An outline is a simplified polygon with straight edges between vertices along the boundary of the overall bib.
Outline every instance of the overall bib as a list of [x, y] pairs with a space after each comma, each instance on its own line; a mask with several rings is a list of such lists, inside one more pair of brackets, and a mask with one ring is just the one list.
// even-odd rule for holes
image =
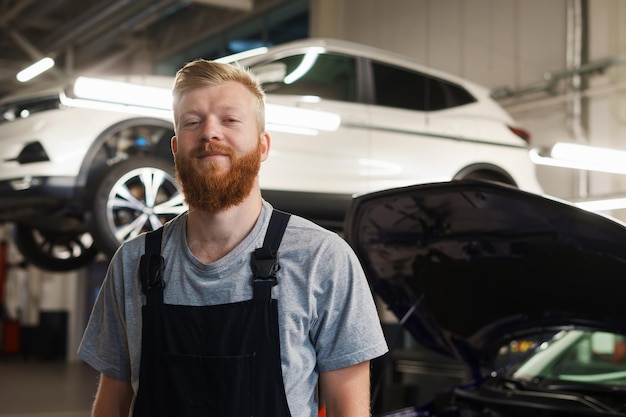
[[290, 215], [274, 209], [263, 245], [252, 254], [253, 284], [253, 298], [247, 301], [225, 304], [205, 306], [172, 305], [163, 303], [164, 282], [162, 278], [163, 262], [160, 252], [162, 228], [148, 234], [146, 238], [146, 254], [142, 257], [140, 266], [143, 291], [148, 299], [142, 309], [142, 350], [138, 390], [133, 413], [133, 417], [290, 417], [282, 376], [278, 327], [277, 300], [271, 298], [271, 288], [277, 284], [276, 272], [279, 268], [276, 254]]

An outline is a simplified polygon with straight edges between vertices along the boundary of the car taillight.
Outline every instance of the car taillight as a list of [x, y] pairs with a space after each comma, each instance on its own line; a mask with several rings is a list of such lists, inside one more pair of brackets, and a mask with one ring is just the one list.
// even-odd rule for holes
[[516, 135], [526, 142], [526, 143], [530, 144], [531, 134], [526, 130], [519, 127], [516, 127], [508, 125], [507, 127]]

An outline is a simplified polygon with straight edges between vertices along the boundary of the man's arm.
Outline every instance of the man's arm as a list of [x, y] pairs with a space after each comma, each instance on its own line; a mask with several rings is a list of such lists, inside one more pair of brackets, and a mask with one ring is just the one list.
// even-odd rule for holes
[[134, 394], [130, 383], [125, 381], [118, 380], [107, 376], [105, 374], [101, 374], [98, 388], [92, 411], [92, 417], [128, 417], [130, 410], [132, 399]]
[[370, 362], [366, 361], [358, 364], [332, 371], [325, 372], [321, 372], [319, 384], [320, 388], [320, 396], [326, 407], [326, 415], [329, 417], [368, 417], [371, 415], [370, 404]]

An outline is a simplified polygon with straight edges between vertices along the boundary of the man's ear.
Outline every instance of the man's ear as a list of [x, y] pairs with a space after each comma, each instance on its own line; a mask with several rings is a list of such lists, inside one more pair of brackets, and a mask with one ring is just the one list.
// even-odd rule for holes
[[177, 137], [175, 136], [174, 135], [171, 139], [171, 150], [173, 154], [176, 154], [177, 150]]
[[261, 157], [261, 161], [264, 161], [268, 159], [270, 150], [271, 140], [270, 134], [266, 131], [265, 131], [261, 133], [260, 137]]

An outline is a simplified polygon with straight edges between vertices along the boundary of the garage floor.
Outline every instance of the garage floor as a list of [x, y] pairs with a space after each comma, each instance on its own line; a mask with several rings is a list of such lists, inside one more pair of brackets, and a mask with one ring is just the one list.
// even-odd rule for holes
[[63, 361], [45, 361], [13, 359], [1, 359], [0, 364], [0, 417], [89, 417], [93, 398], [96, 390], [98, 374], [87, 365], [81, 362], [68, 363]]

